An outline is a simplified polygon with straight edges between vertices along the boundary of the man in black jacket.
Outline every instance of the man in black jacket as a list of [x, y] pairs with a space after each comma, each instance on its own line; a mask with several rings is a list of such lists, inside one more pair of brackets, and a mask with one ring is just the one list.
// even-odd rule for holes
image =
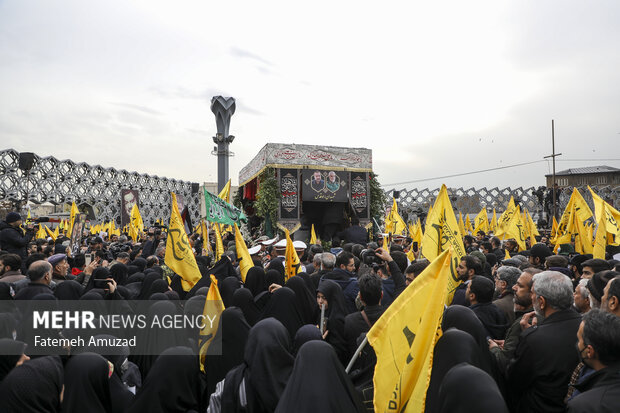
[[585, 364], [596, 371], [585, 377], [574, 386], [580, 393], [568, 402], [568, 412], [608, 412], [617, 411], [620, 405], [620, 319], [614, 315], [595, 309], [587, 313], [580, 325], [577, 335], [577, 349], [579, 356]]
[[[16, 254], [20, 256], [23, 262], [28, 257], [27, 248], [28, 244], [32, 239], [34, 235], [33, 224], [27, 226], [25, 234], [20, 227], [22, 223], [22, 217], [16, 212], [11, 212], [6, 215], [5, 221], [0, 222], [0, 249], [4, 250], [10, 253]], [[23, 272], [26, 269], [22, 269]]]
[[[537, 325], [528, 328], [522, 333], [516, 350], [515, 357], [508, 368], [507, 377], [513, 412], [564, 412], [566, 408], [564, 400], [572, 373], [579, 361], [575, 347], [575, 339], [582, 317], [572, 308], [573, 300], [572, 281], [562, 273], [551, 271], [545, 271], [534, 275], [532, 293], [533, 305], [537, 319]], [[527, 313], [521, 320], [522, 327], [533, 323], [534, 313]]]
[[355, 301], [359, 290], [357, 279], [353, 271], [355, 270], [354, 257], [350, 252], [343, 251], [336, 257], [335, 268], [330, 272], [325, 275], [321, 278], [335, 281], [341, 288], [344, 294], [346, 307], [349, 314], [356, 311]]
[[352, 357], [358, 346], [357, 343], [361, 334], [367, 332], [371, 327], [379, 318], [385, 310], [381, 305], [381, 299], [383, 295], [381, 280], [375, 275], [371, 274], [367, 274], [360, 277], [358, 281], [360, 298], [364, 306], [364, 310], [347, 315], [345, 319], [344, 332], [346, 342], [349, 353], [349, 357]]

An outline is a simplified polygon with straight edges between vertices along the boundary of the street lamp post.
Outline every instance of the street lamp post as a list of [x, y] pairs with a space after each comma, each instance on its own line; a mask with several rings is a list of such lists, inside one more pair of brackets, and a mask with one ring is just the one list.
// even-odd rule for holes
[[229, 146], [233, 141], [235, 137], [229, 134], [230, 120], [235, 111], [236, 107], [235, 99], [231, 97], [225, 98], [221, 96], [214, 96], [211, 101], [211, 109], [216, 118], [217, 133], [213, 138], [213, 142], [217, 144], [212, 153], [218, 157], [218, 192], [221, 191], [229, 179], [229, 157], [235, 155], [229, 151]]

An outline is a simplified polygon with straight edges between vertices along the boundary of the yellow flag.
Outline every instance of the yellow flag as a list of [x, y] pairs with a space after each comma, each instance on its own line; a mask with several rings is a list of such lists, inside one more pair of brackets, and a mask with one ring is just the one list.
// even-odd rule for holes
[[582, 224], [583, 225], [593, 216], [592, 212], [583, 198], [576, 188], [573, 188], [573, 192], [558, 224], [555, 240], [554, 240], [556, 244], [571, 243], [572, 234], [578, 234]]
[[[200, 368], [204, 373], [204, 363], [209, 345], [210, 345], [216, 334], [219, 326], [219, 319], [225, 308], [219, 290], [217, 283], [217, 280], [214, 275], [210, 275], [211, 280], [211, 284], [209, 288], [203, 309], [204, 322], [199, 334], [200, 336], [199, 352], [200, 356]], [[210, 320], [215, 316], [217, 317], [211, 324]]]
[[39, 223], [39, 228], [36, 234], [36, 239], [45, 239], [46, 237], [46, 232], [44, 228], [44, 225], [40, 224]]
[[58, 238], [60, 234], [59, 233], [59, 228], [60, 227], [56, 226], [53, 233], [53, 237], [52, 235], [54, 241], [55, 241], [57, 237]]
[[459, 213], [458, 227], [461, 238], [462, 237], [467, 234], [466, 233], [465, 225], [464, 225], [461, 213], [460, 211]]
[[469, 214], [466, 215], [465, 227], [466, 231], [470, 231], [468, 232], [473, 233], [473, 230], [471, 222], [469, 216]]
[[511, 257], [508, 251], [509, 250], [505, 250], [505, 255], [504, 259], [510, 259]]
[[594, 203], [596, 219], [596, 223], [600, 221], [602, 214], [605, 218], [605, 222], [606, 230], [607, 234], [614, 234], [617, 240], [620, 236], [620, 212], [614, 208], [608, 203], [599, 196], [589, 187]]
[[418, 248], [422, 248], [421, 247], [423, 236], [423, 234], [420, 220], [418, 220], [416, 224], [414, 235], [411, 237], [413, 241], [418, 243]]
[[386, 232], [394, 234], [401, 234], [406, 229], [406, 225], [404, 221], [398, 213], [398, 207], [395, 198], [393, 198], [393, 204], [390, 212], [386, 220]]
[[70, 220], [67, 236], [71, 236], [76, 217], [79, 213], [79, 211], [74, 201], [72, 204], [70, 212]]
[[552, 240], [554, 240], [557, 234], [558, 224], [558, 223], [555, 216], [552, 219], [552, 228], [550, 236], [550, 241], [553, 242]]
[[460, 283], [456, 270], [462, 257], [466, 255], [462, 239], [458, 232], [457, 223], [452, 206], [449, 199], [446, 186], [443, 184], [436, 200], [432, 210], [432, 214], [427, 219], [426, 229], [422, 239], [422, 255], [430, 261], [434, 260], [438, 256], [444, 251], [452, 247], [453, 251], [452, 254], [451, 271], [447, 286], [448, 292], [446, 299], [446, 305], [450, 305], [455, 290]]
[[374, 410], [378, 412], [424, 412], [426, 393], [431, 374], [434, 345], [441, 334], [440, 324], [448, 289], [447, 282], [452, 278], [451, 267], [453, 259], [452, 252], [448, 249], [436, 258], [394, 301], [372, 327], [366, 336], [374, 349], [377, 359], [373, 380], [374, 384]]
[[593, 258], [605, 259], [605, 253], [607, 241], [606, 218], [606, 205], [604, 204], [600, 212], [598, 224], [595, 241], [593, 249]]
[[165, 256], [165, 264], [182, 278], [182, 288], [186, 291], [192, 288], [197, 281], [201, 279], [201, 274], [197, 266], [195, 258], [187, 237], [184, 226], [178, 207], [176, 195], [171, 193], [172, 202], [171, 211], [171, 215], [168, 229]]
[[301, 271], [301, 263], [296, 251], [293, 245], [293, 241], [291, 240], [290, 235], [288, 229], [285, 229], [285, 235], [287, 240], [285, 254], [285, 281], [294, 276]]
[[312, 224], [311, 229], [311, 235], [310, 242], [309, 240], [310, 245], [315, 245], [317, 242], [317, 238], [314, 227], [314, 224]]
[[530, 240], [530, 246], [536, 245], [536, 241], [535, 237], [536, 235], [540, 235], [528, 211], [526, 209], [525, 212], [526, 218], [525, 225], [527, 238], [528, 236]]
[[234, 223], [235, 235], [236, 254], [239, 262], [239, 268], [241, 276], [243, 282], [245, 282], [246, 275], [249, 269], [253, 267], [254, 265], [245, 242], [239, 229], [236, 223], [235, 225]]
[[496, 211], [494, 207], [492, 218], [490, 224], [490, 229], [493, 231], [495, 231], [497, 227], [497, 222]]
[[48, 236], [51, 237], [54, 242], [55, 242], [59, 234], [58, 231], [58, 225], [55, 229], [55, 231], [51, 231], [49, 227], [45, 226], [44, 225], [45, 231], [46, 231]]
[[526, 249], [526, 245], [525, 243], [526, 237], [525, 232], [525, 228], [520, 211], [520, 207], [517, 205], [510, 221], [506, 225], [505, 223], [504, 236], [507, 238], [514, 238], [517, 243], [519, 248], [518, 250], [522, 251]]
[[388, 242], [389, 234], [383, 234], [382, 243], [382, 249], [386, 251], [390, 251], [389, 250]]
[[215, 262], [219, 261], [224, 253], [224, 248], [222, 239], [218, 224], [214, 224], [213, 227], [215, 235], [215, 243], [216, 247], [215, 256]]
[[228, 203], [230, 203], [230, 196], [231, 180], [229, 179], [225, 186], [222, 189], [218, 195], [218, 197]]
[[502, 214], [498, 220], [497, 225], [496, 231], [495, 235], [501, 238], [499, 239], [504, 239], [504, 235], [507, 227], [511, 220], [516, 210], [516, 206], [513, 197], [511, 196], [509, 203], [506, 209]]
[[592, 240], [589, 236], [586, 223], [580, 221], [577, 217], [577, 213], [572, 216], [574, 220], [573, 227], [573, 233], [575, 233], [575, 250], [580, 254], [591, 254], [593, 246], [592, 245]]
[[474, 219], [474, 223], [475, 227], [472, 233], [475, 235], [479, 231], [485, 231], [485, 235], [489, 230], [488, 216], [487, 213], [486, 208], [482, 208], [481, 210]]

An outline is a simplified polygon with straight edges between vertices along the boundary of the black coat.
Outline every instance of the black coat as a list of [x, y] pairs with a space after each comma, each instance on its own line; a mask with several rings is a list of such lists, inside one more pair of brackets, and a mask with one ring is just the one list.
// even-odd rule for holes
[[[345, 317], [344, 334], [347, 345], [348, 352], [349, 357], [352, 357], [358, 346], [357, 341], [360, 335], [369, 331], [370, 327], [364, 319], [360, 311], [350, 314]], [[375, 306], [368, 306], [363, 310], [372, 326], [386, 310], [382, 306], [377, 305]]]
[[3, 221], [0, 224], [0, 249], [20, 256], [24, 261], [27, 257], [27, 248], [28, 244], [32, 239], [35, 233], [31, 230], [27, 230], [25, 234], [18, 228], [9, 225]]
[[358, 225], [352, 225], [344, 230], [342, 233], [344, 240], [349, 243], [360, 244], [364, 246], [368, 243], [368, 233], [366, 229]]
[[512, 412], [543, 412], [548, 413], [565, 411], [564, 398], [567, 394], [568, 386], [572, 373], [579, 361], [575, 345], [577, 338], [576, 334], [582, 317], [571, 308], [551, 314], [538, 325], [528, 329], [521, 333], [520, 340], [516, 350], [515, 358], [508, 367], [508, 388], [511, 393]]
[[620, 407], [620, 365], [615, 365], [604, 368], [586, 377], [574, 386], [581, 392], [568, 402], [568, 412], [580, 413], [593, 412], [599, 413], [614, 412], [618, 411]]

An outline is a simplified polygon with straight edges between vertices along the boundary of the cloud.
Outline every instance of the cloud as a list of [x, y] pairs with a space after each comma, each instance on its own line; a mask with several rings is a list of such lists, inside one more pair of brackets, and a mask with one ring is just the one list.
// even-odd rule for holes
[[272, 66], [274, 65], [269, 61], [265, 59], [260, 56], [248, 51], [242, 49], [237, 47], [231, 47], [230, 50], [230, 54], [236, 57], [243, 58], [251, 59], [261, 63], [265, 65]]
[[109, 104], [116, 106], [127, 108], [142, 112], [147, 114], [159, 116], [163, 114], [162, 113], [153, 109], [147, 108], [149, 107], [133, 104], [127, 103], [113, 102], [109, 102]]

